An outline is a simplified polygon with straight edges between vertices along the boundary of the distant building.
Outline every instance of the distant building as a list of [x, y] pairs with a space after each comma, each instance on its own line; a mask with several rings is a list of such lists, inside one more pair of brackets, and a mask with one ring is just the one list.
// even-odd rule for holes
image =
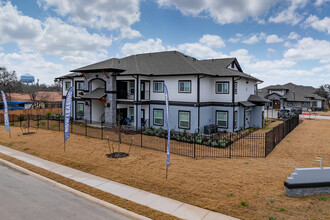
[[25, 108], [23, 109], [40, 108], [60, 108], [62, 105], [62, 95], [60, 92], [48, 91], [38, 91], [40, 92], [36, 92], [36, 95], [34, 99], [32, 98], [30, 94], [20, 93], [13, 93], [9, 94], [9, 101], [20, 102], [19, 106]]
[[305, 110], [312, 109], [322, 109], [325, 99], [319, 95], [315, 94], [316, 90], [314, 87], [308, 86], [296, 85], [292, 83], [288, 83], [283, 85], [273, 85], [260, 89], [258, 95], [261, 97], [272, 101], [268, 103], [265, 106], [271, 109], [280, 109], [285, 108], [290, 109], [296, 106], [301, 107]]

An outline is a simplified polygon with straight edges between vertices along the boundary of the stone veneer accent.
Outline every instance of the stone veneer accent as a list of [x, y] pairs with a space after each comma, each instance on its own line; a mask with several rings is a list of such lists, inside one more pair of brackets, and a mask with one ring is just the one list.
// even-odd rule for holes
[[[106, 97], [107, 103], [106, 101], [105, 116], [105, 124], [108, 126], [114, 125], [116, 122], [116, 76], [111, 72], [107, 72], [105, 73], [109, 76], [109, 80], [103, 72], [96, 72], [94, 73], [86, 73], [85, 75], [87, 79], [84, 80], [84, 90], [87, 91], [87, 89], [90, 93], [92, 91], [89, 91], [89, 82], [95, 79], [100, 79], [105, 81], [106, 82], [106, 86], [105, 91], [107, 93]], [[88, 102], [89, 106], [85, 105], [84, 110], [84, 120], [89, 122], [90, 118], [90, 108], [91, 104], [90, 100], [86, 101]], [[110, 107], [108, 107], [108, 104], [110, 104]]]

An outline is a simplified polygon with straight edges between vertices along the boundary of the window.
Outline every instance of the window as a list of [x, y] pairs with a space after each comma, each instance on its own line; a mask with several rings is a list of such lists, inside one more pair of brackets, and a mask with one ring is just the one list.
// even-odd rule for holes
[[154, 119], [153, 123], [154, 125], [163, 126], [164, 124], [164, 111], [161, 109], [154, 109], [153, 111]]
[[217, 126], [223, 128], [227, 128], [228, 126], [228, 122], [227, 124], [228, 118], [228, 112], [221, 111], [217, 111], [216, 114], [216, 122]]
[[257, 85], [258, 84], [254, 85], [254, 94], [257, 95]]
[[68, 91], [71, 87], [71, 82], [65, 82], [65, 90]]
[[307, 102], [302, 102], [301, 106], [304, 107], [309, 107], [309, 103]]
[[238, 113], [236, 110], [234, 113], [234, 128], [237, 129], [238, 125], [237, 121], [238, 122], [237, 120], [238, 118]]
[[229, 92], [229, 82], [216, 82], [216, 93], [223, 94], [228, 94]]
[[191, 81], [179, 81], [179, 93], [190, 93], [191, 91]]
[[287, 104], [288, 107], [292, 107], [293, 105], [294, 104], [290, 101], [288, 101]]
[[129, 107], [129, 114], [131, 122], [134, 122], [134, 107]]
[[179, 111], [179, 123], [178, 127], [184, 129], [190, 129], [190, 112], [186, 111]]
[[237, 94], [237, 89], [238, 83], [236, 81], [234, 84], [234, 93]]
[[134, 81], [130, 81], [129, 84], [129, 93], [131, 94], [135, 94], [134, 90], [135, 88], [135, 82]]
[[84, 104], [82, 103], [78, 103], [78, 116], [84, 116]]
[[164, 82], [162, 81], [154, 81], [153, 92], [158, 93], [163, 93], [164, 91]]
[[84, 82], [77, 82], [77, 90], [79, 91], [84, 90]]

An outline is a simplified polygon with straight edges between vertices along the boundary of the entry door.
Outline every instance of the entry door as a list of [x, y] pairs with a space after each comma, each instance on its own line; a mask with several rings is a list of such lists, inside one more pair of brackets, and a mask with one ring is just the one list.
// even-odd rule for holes
[[141, 82], [141, 100], [144, 100], [145, 98], [145, 82]]
[[119, 118], [120, 124], [124, 124], [125, 122], [125, 118], [127, 118], [127, 108], [123, 108], [121, 109], [117, 109], [117, 121], [119, 116]]
[[250, 126], [250, 111], [246, 111], [245, 114], [245, 128], [249, 128]]
[[273, 109], [280, 109], [280, 101], [278, 100], [273, 100]]
[[141, 124], [144, 122], [145, 118], [145, 110], [143, 109], [141, 109]]

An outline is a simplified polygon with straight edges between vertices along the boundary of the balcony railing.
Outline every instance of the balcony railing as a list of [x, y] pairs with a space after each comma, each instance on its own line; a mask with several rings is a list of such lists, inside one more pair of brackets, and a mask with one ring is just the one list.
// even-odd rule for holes
[[134, 92], [133, 92], [130, 90], [118, 90], [117, 93], [117, 99], [125, 99], [134, 100]]
[[[134, 100], [135, 95], [133, 91], [129, 90], [117, 90], [117, 99], [123, 99]], [[150, 100], [150, 93], [147, 89], [147, 91], [140, 91], [140, 100]]]

